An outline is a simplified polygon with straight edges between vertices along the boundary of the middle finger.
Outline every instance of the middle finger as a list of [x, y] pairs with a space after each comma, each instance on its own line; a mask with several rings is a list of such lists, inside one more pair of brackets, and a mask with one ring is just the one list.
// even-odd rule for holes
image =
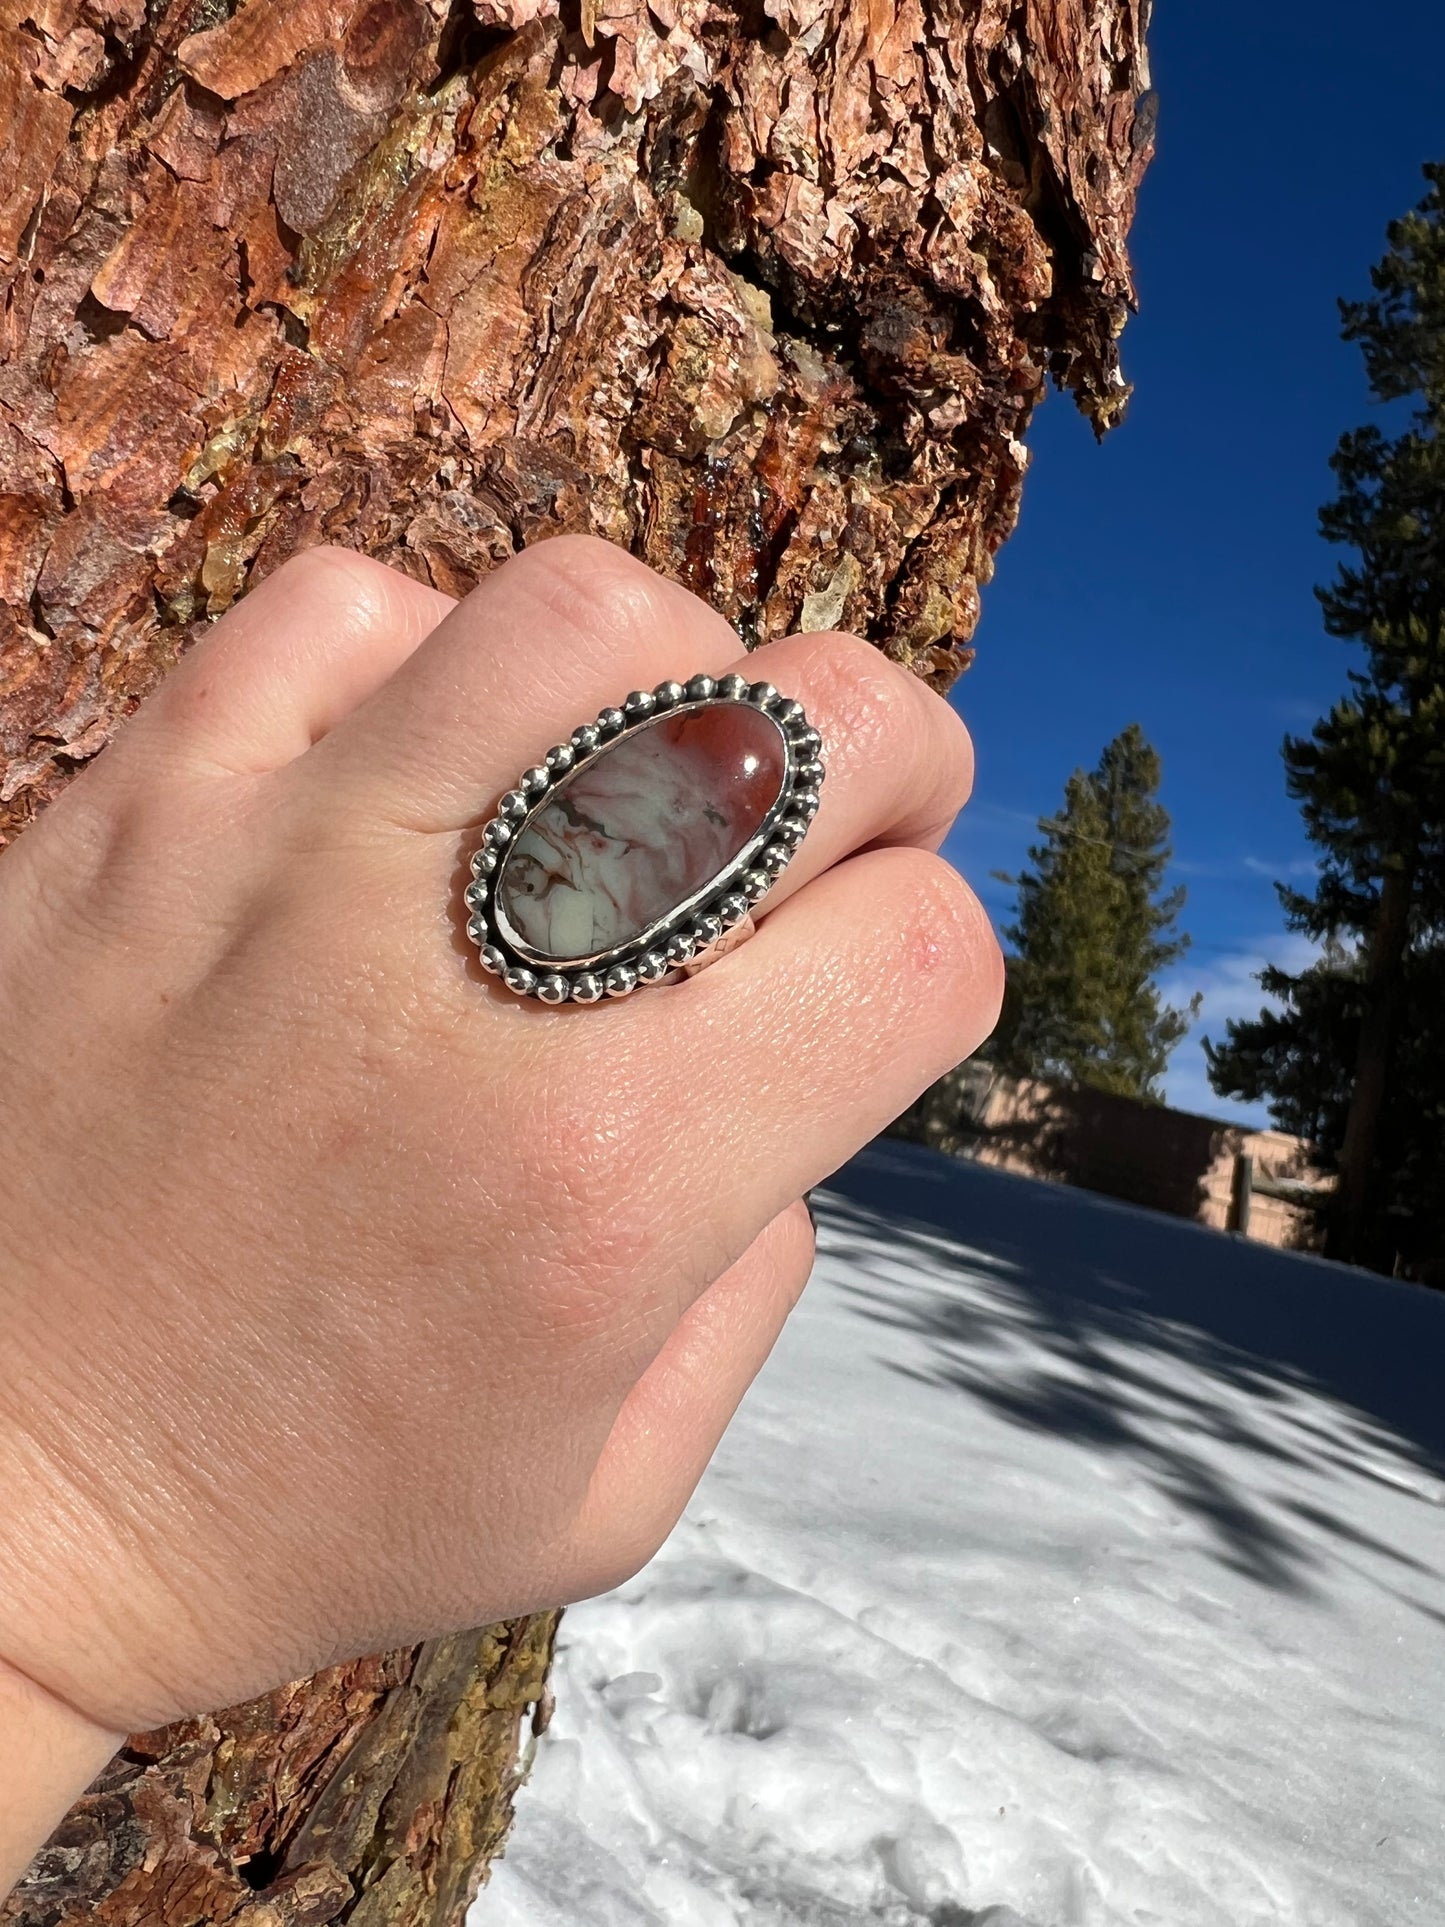
[[757, 908], [760, 918], [843, 858], [862, 849], [901, 845], [936, 851], [971, 790], [974, 763], [972, 743], [965, 725], [948, 703], [917, 678], [854, 635], [828, 632], [790, 636], [739, 657], [728, 669], [771, 684], [800, 703], [822, 739], [825, 776], [818, 812], [792, 862]]

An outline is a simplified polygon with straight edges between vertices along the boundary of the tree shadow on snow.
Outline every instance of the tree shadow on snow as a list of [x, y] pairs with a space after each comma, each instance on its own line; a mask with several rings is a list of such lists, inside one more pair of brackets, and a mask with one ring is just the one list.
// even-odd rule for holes
[[[816, 1198], [830, 1251], [855, 1264], [845, 1290], [862, 1316], [933, 1341], [927, 1367], [892, 1363], [903, 1375], [964, 1390], [1015, 1424], [1130, 1458], [1174, 1503], [1207, 1526], [1218, 1558], [1264, 1585], [1308, 1593], [1322, 1534], [1432, 1577], [1431, 1568], [1311, 1502], [1265, 1494], [1229, 1479], [1219, 1444], [1240, 1448], [1277, 1467], [1349, 1474], [1431, 1502], [1445, 1467], [1445, 1296], [1116, 1204], [1076, 1190], [993, 1171], [909, 1144], [881, 1140], [836, 1174]], [[908, 1275], [879, 1276], [889, 1246], [910, 1258]], [[1322, 1394], [1339, 1409], [1336, 1426], [1300, 1394]], [[934, 1282], [920, 1288], [913, 1276], [921, 1266]]]

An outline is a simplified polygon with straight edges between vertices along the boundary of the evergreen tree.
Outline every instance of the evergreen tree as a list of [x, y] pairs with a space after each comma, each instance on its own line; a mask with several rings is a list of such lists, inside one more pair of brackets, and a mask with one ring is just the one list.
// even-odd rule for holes
[[1343, 435], [1332, 461], [1340, 492], [1321, 512], [1322, 534], [1357, 554], [1319, 594], [1328, 632], [1363, 645], [1364, 665], [1349, 672], [1349, 692], [1306, 738], [1285, 740], [1286, 783], [1321, 859], [1317, 887], [1309, 894], [1280, 887], [1288, 925], [1326, 945], [1322, 960], [1298, 976], [1269, 970], [1261, 980], [1282, 1008], [1229, 1026], [1226, 1043], [1210, 1050], [1211, 1080], [1220, 1094], [1268, 1101], [1280, 1123], [1316, 1137], [1324, 1162], [1339, 1169], [1339, 1193], [1326, 1244], [1332, 1254], [1383, 1268], [1423, 1272], [1437, 1259], [1445, 1223], [1445, 1156], [1440, 1139], [1445, 1097], [1445, 700], [1445, 175], [1444, 163], [1425, 168], [1428, 190], [1418, 208], [1388, 229], [1388, 253], [1372, 272], [1373, 298], [1341, 305], [1344, 337], [1361, 345], [1371, 392], [1381, 404], [1413, 404], [1398, 435], [1371, 424]]
[[1185, 890], [1161, 892], [1170, 857], [1168, 812], [1156, 801], [1161, 762], [1137, 724], [1131, 724], [1107, 746], [1094, 772], [1076, 771], [1067, 782], [1063, 811], [1038, 823], [1043, 840], [1029, 850], [1030, 866], [1018, 878], [1003, 877], [1018, 890], [1017, 920], [1003, 932], [1012, 947], [1004, 1012], [991, 1049], [992, 1060], [1013, 1074], [1086, 1085], [1157, 1101], [1169, 1055], [1188, 1028], [1190, 1015], [1163, 1004], [1155, 979], [1187, 949], [1189, 939], [1175, 929]]

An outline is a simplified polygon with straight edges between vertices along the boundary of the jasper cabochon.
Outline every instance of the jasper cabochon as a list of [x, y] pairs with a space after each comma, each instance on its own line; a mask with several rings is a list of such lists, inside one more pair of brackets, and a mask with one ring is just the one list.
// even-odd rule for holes
[[630, 732], [555, 787], [532, 814], [509, 849], [497, 881], [497, 907], [536, 960], [559, 963], [592, 958], [638, 939], [723, 873], [757, 834], [783, 790], [787, 758], [782, 733], [770, 717], [743, 703], [712, 702]]

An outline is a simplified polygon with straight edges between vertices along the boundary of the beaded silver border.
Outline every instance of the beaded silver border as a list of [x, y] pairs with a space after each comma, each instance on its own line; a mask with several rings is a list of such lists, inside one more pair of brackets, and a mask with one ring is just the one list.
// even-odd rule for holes
[[[524, 772], [482, 828], [465, 893], [468, 937], [479, 946], [481, 965], [519, 997], [534, 997], [548, 1005], [587, 1004], [626, 996], [644, 985], [670, 980], [747, 918], [787, 867], [817, 812], [824, 769], [821, 738], [798, 701], [737, 673], [717, 679], [699, 674], [685, 684], [667, 680], [650, 691], [633, 691], [619, 708], [607, 708]], [[609, 950], [559, 963], [539, 957], [510, 925], [496, 898], [508, 846], [552, 791], [630, 731], [648, 727], [662, 716], [720, 704], [743, 703], [768, 716], [778, 729], [784, 752], [784, 774], [778, 797], [756, 832], [723, 872], [633, 940]]]

